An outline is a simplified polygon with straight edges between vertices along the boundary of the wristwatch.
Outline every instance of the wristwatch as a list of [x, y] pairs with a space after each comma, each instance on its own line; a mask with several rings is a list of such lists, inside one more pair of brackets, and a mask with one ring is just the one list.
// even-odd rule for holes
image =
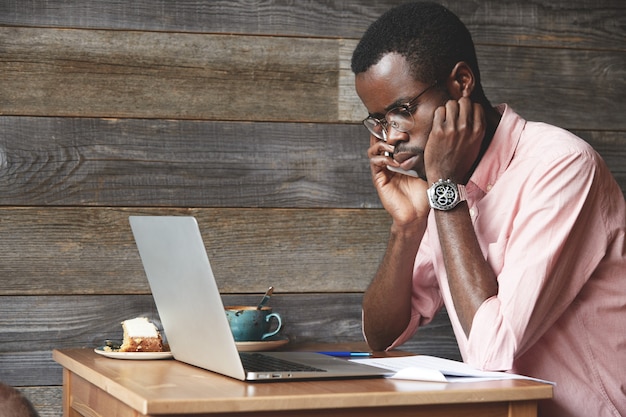
[[446, 211], [451, 210], [461, 202], [466, 200], [466, 196], [465, 185], [457, 184], [448, 179], [444, 180], [440, 179], [431, 186], [427, 191], [428, 198], [431, 208]]

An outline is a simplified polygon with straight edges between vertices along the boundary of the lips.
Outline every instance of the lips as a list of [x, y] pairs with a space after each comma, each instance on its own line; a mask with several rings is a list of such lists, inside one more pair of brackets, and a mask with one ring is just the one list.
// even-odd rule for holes
[[413, 169], [415, 166], [419, 157], [419, 155], [407, 152], [401, 152], [393, 155], [393, 159], [399, 163], [402, 169]]

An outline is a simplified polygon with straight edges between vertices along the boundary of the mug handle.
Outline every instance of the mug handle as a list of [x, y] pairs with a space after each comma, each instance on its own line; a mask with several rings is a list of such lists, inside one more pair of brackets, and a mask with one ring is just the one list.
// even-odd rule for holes
[[280, 331], [282, 325], [282, 321], [280, 315], [277, 313], [272, 313], [266, 316], [266, 322], [268, 322], [273, 318], [275, 318], [278, 322], [277, 328], [273, 331], [265, 334], [262, 336], [262, 340], [266, 340], [265, 339], [275, 335]]

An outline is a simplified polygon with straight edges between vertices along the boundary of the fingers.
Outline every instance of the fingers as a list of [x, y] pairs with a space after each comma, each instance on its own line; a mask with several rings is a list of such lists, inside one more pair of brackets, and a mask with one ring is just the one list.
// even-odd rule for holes
[[453, 100], [449, 100], [445, 105], [445, 119], [444, 123], [447, 132], [452, 133], [459, 130], [462, 124], [464, 124], [466, 115], [466, 107], [459, 101]]
[[472, 130], [473, 115], [472, 117], [473, 110], [471, 101], [467, 98], [463, 96], [459, 101], [451, 100], [446, 103], [446, 119], [447, 133], [454, 135], [459, 139], [467, 137], [467, 132]]
[[379, 139], [372, 135], [370, 137], [370, 146], [368, 150], [368, 158], [370, 159], [370, 163], [373, 165], [385, 167], [387, 165], [392, 165], [394, 166], [398, 164], [392, 157], [395, 147], [392, 145]]
[[467, 106], [459, 101], [455, 100], [448, 100], [444, 105], [437, 108], [434, 113], [432, 129], [430, 136], [441, 139], [447, 138], [450, 139], [455, 139], [459, 137], [459, 132], [465, 130], [467, 114]]
[[427, 177], [462, 179], [466, 177], [478, 154], [482, 140], [484, 136], [486, 127], [484, 109], [480, 104], [472, 103], [469, 98], [465, 97], [458, 100], [450, 100], [435, 110], [433, 118], [433, 124], [425, 150], [425, 161]]
[[439, 106], [435, 111], [433, 118], [432, 128], [430, 133], [430, 137], [439, 137], [443, 135], [443, 127], [446, 120], [446, 115], [447, 111], [445, 106]]
[[431, 135], [440, 138], [447, 138], [451, 140], [458, 140], [474, 138], [484, 132], [484, 112], [482, 106], [471, 102], [470, 98], [464, 97], [458, 100], [450, 100], [435, 110]]

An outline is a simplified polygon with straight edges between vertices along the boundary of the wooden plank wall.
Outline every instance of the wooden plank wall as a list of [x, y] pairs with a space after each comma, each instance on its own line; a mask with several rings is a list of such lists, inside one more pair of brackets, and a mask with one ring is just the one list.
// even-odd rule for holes
[[[22, 388], [44, 416], [60, 416], [61, 369], [51, 360], [51, 348], [98, 346], [105, 338], [120, 337], [120, 320], [141, 314], [157, 316], [127, 222], [128, 214], [189, 214], [197, 216], [226, 303], [254, 302], [269, 284], [277, 288], [272, 303], [286, 318], [286, 332], [294, 342], [360, 340], [360, 299], [384, 250], [389, 222], [370, 183], [366, 153], [368, 138], [359, 121], [366, 115], [354, 92], [349, 67], [351, 52], [364, 29], [387, 8], [402, 1], [307, 1], [179, 0], [88, 0], [80, 2], [65, 0], [1, 0], [0, 5], [0, 365], [0, 380]], [[450, 1], [442, 1], [464, 20], [474, 35], [486, 90], [493, 102], [506, 101], [528, 119], [553, 123], [574, 131], [598, 148], [626, 192], [626, 79], [625, 4], [622, 0]], [[416, 352], [455, 357], [459, 355], [444, 313], [405, 347]]]

